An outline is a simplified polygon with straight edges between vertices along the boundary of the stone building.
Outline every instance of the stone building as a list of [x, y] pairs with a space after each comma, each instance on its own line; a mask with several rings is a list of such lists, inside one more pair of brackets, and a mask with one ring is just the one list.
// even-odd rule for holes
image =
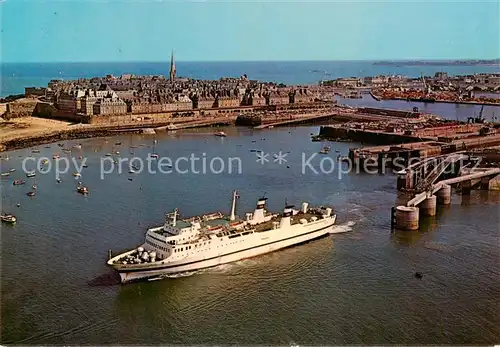
[[287, 93], [286, 94], [284, 93], [276, 94], [278, 93], [271, 93], [270, 97], [269, 98], [270, 102], [268, 103], [271, 105], [276, 105], [289, 104], [289, 97]]
[[125, 102], [117, 98], [111, 98], [105, 97], [107, 98], [101, 98], [96, 101], [93, 105], [93, 115], [118, 115], [127, 113], [127, 106]]
[[94, 110], [93, 106], [99, 99], [98, 97], [86, 95], [80, 99], [80, 112], [86, 115], [92, 115], [94, 114]]
[[77, 102], [77, 98], [72, 93], [70, 94], [66, 93], [62, 93], [56, 97], [56, 101], [55, 103], [56, 108], [64, 112], [66, 112], [76, 114], [78, 110]]
[[223, 108], [233, 107], [237, 107], [240, 106], [240, 99], [236, 97], [219, 97], [218, 102], [218, 107]]
[[214, 98], [208, 97], [204, 97], [206, 98], [198, 98], [197, 104], [197, 108], [200, 109], [207, 109], [215, 107], [215, 103], [216, 99]]

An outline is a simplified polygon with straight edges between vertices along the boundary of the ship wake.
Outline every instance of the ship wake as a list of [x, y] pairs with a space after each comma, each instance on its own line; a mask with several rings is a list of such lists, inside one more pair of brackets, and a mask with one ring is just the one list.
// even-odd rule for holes
[[353, 230], [353, 226], [357, 223], [354, 221], [348, 221], [346, 223], [334, 226], [330, 232], [331, 234], [338, 233], [342, 233], [349, 232]]

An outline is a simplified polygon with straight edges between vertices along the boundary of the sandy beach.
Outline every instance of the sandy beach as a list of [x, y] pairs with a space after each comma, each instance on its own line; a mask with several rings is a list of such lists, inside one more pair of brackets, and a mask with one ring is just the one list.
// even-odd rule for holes
[[68, 130], [72, 129], [80, 125], [71, 125], [72, 123], [64, 121], [53, 120], [33, 117], [25, 117], [21, 118], [17, 118], [9, 120], [0, 119], [0, 143], [7, 141], [35, 136], [49, 135], [50, 134], [57, 131]]

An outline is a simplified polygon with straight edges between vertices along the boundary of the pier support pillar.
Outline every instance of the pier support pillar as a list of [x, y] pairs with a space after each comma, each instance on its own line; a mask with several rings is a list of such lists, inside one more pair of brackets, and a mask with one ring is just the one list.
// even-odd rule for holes
[[481, 177], [480, 188], [482, 190], [489, 190], [490, 177], [484, 177], [482, 179]]
[[419, 206], [419, 209], [422, 216], [435, 216], [436, 214], [436, 204], [437, 198], [434, 194], [424, 200]]
[[406, 175], [398, 175], [397, 178], [397, 190], [401, 190], [405, 189], [407, 184], [406, 183]]
[[408, 170], [407, 174], [406, 175], [406, 189], [410, 190], [414, 188], [414, 180], [415, 174], [413, 170]]
[[386, 161], [387, 155], [387, 153], [383, 152], [379, 152], [378, 155], [377, 162], [378, 168], [378, 172], [383, 174], [384, 172], [385, 174], [387, 159]]
[[470, 180], [466, 180], [468, 181], [463, 181], [461, 184], [461, 188], [462, 194], [467, 195], [469, 195], [471, 191], [472, 187], [472, 181]]
[[399, 206], [395, 208], [394, 217], [394, 227], [397, 229], [410, 231], [419, 229], [419, 208], [415, 207]]
[[447, 205], [451, 203], [451, 186], [449, 185], [443, 185], [441, 189], [436, 193], [437, 197], [437, 200], [438, 204], [443, 205]]

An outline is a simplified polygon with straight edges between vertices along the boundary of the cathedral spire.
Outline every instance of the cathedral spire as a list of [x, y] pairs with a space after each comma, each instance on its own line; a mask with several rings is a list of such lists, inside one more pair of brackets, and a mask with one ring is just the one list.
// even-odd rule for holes
[[171, 53], [170, 71], [169, 77], [170, 81], [174, 82], [176, 75], [176, 69], [175, 65], [173, 49]]

